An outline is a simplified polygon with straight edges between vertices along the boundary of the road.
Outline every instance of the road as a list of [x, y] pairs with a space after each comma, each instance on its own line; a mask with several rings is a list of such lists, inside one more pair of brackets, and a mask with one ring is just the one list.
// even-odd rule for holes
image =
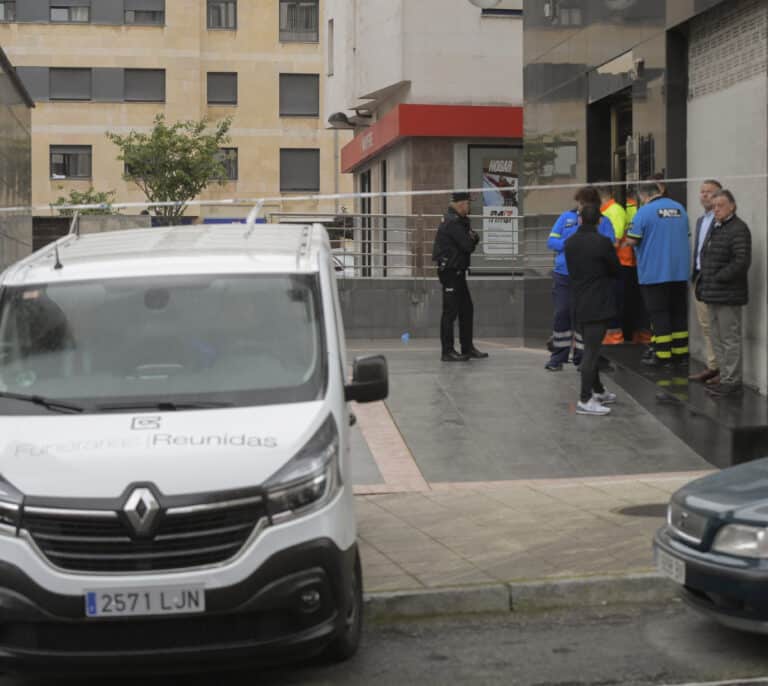
[[541, 686], [599, 686], [681, 684], [752, 678], [768, 675], [768, 655], [765, 638], [730, 631], [700, 618], [678, 605], [667, 607], [624, 608], [535, 615], [468, 619], [420, 621], [367, 627], [364, 647], [356, 658], [343, 665], [329, 666], [306, 664], [250, 674], [224, 673], [123, 680], [108, 678], [80, 681], [0, 679], [0, 686], [34, 684], [38, 686], [63, 683], [158, 686], [198, 686], [213, 684], [220, 686], [335, 685], [402, 686], [413, 684], [463, 684]]

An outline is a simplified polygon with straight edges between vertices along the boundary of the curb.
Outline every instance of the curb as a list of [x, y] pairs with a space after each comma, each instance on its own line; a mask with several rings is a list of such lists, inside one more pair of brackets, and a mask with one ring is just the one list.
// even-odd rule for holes
[[370, 593], [365, 596], [366, 618], [371, 621], [462, 615], [517, 612], [532, 612], [583, 607], [595, 607], [624, 604], [658, 604], [675, 601], [678, 596], [678, 588], [673, 582], [656, 573], [616, 576], [581, 577], [552, 580], [397, 592]]

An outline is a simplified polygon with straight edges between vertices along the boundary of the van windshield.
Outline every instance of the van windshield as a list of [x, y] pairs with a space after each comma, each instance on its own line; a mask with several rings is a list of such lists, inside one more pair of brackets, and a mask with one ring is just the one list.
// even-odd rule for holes
[[255, 405], [310, 401], [323, 396], [326, 378], [322, 317], [317, 278], [309, 275], [254, 275], [201, 275], [178, 277], [150, 277], [4, 288], [0, 305], [0, 415], [12, 411], [41, 412], [40, 405], [21, 410], [13, 394], [77, 403], [86, 411], [105, 411], [163, 403], [181, 406]]

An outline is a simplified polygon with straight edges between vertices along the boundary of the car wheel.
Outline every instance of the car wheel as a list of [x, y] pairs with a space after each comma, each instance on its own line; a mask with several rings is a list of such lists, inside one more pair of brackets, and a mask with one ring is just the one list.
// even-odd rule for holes
[[327, 660], [333, 662], [343, 662], [354, 656], [358, 649], [361, 640], [363, 619], [363, 601], [362, 574], [359, 553], [356, 557], [352, 584], [348, 590], [348, 599], [345, 611], [345, 625], [342, 631], [327, 648], [324, 655]]

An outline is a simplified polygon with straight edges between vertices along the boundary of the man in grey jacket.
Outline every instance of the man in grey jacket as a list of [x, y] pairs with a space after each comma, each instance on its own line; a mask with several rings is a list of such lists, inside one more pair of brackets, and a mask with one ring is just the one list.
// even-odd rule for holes
[[701, 273], [696, 285], [696, 297], [707, 305], [710, 319], [712, 343], [720, 372], [720, 382], [707, 387], [707, 392], [716, 397], [725, 397], [742, 392], [742, 307], [748, 303], [748, 273], [751, 262], [751, 235], [748, 227], [736, 214], [736, 200], [730, 191], [722, 190], [713, 195], [714, 220], [701, 253]]

